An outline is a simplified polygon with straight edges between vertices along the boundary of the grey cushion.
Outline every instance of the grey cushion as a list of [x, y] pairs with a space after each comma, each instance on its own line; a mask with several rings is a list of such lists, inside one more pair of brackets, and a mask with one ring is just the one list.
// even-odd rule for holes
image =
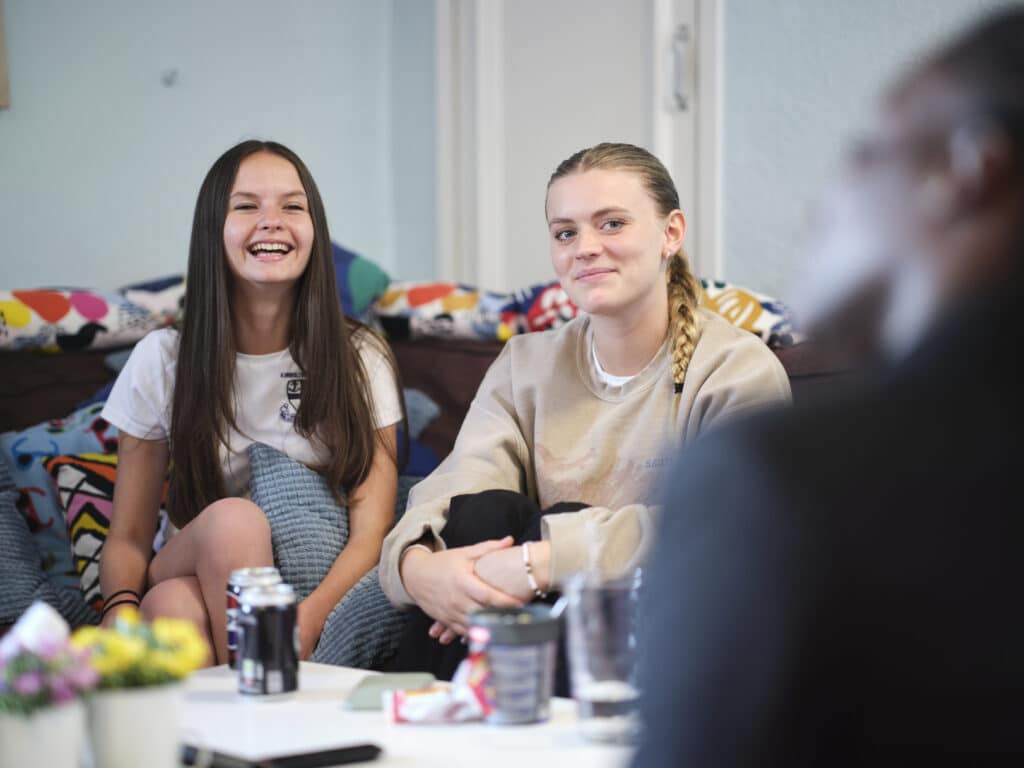
[[2, 548], [0, 559], [0, 625], [12, 624], [36, 600], [45, 601], [60, 612], [72, 627], [98, 622], [98, 616], [86, 603], [78, 586], [62, 586], [51, 582], [42, 566], [38, 549], [32, 538], [26, 522], [16, 506], [18, 493], [5, 462], [0, 461], [0, 541]]
[[283, 580], [294, 587], [301, 599], [309, 595], [321, 582], [348, 540], [348, 509], [339, 506], [323, 478], [316, 472], [267, 445], [254, 443], [247, 449], [251, 465], [251, 497], [253, 502], [262, 509], [270, 524], [275, 563], [281, 572]]
[[380, 586], [376, 565], [342, 599], [328, 616], [320, 640], [310, 660], [317, 662], [366, 669], [378, 669], [396, 653], [408, 615], [394, 607], [384, 594]]
[[[324, 480], [319, 474], [266, 445], [254, 444], [249, 447], [252, 499], [265, 513], [270, 523], [274, 558], [285, 582], [291, 584], [302, 599], [315, 589], [327, 573], [348, 539], [348, 510], [338, 505]], [[380, 589], [375, 567], [347, 593], [329, 615], [312, 659], [319, 662], [363, 668], [378, 668], [394, 654], [407, 616], [392, 606]], [[403, 477], [399, 479], [396, 509], [404, 511], [409, 489], [421, 478]]]

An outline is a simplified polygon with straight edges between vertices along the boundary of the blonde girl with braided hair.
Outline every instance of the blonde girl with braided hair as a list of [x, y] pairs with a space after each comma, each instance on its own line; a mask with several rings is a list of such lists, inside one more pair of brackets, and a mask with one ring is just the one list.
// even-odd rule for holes
[[[571, 273], [571, 264], [561, 269], [559, 257], [586, 261], [590, 256], [573, 250], [573, 242], [581, 236], [573, 220], [551, 216], [552, 190], [556, 201], [581, 199], [579, 195], [610, 194], [610, 201], [623, 183], [623, 175], [629, 176], [628, 191], [646, 196], [662, 219], [664, 245], [660, 248], [661, 260], [656, 266], [664, 275], [667, 291], [660, 291], [657, 285], [644, 285], [650, 289], [643, 297], [643, 308], [652, 310], [647, 327], [661, 329], [666, 314], [660, 306], [666, 304], [672, 379], [675, 392], [681, 393], [688, 365], [700, 335], [699, 305], [702, 288], [690, 271], [687, 259], [681, 245], [686, 227], [675, 186], [663, 165], [646, 150], [630, 144], [604, 143], [576, 153], [559, 165], [549, 181], [547, 207], [556, 245], [552, 257], [563, 286], [577, 305], [594, 316], [599, 315], [583, 305], [595, 303], [589, 289], [596, 284], [601, 285], [606, 274], [615, 275], [615, 270], [598, 265]], [[621, 220], [622, 208], [618, 212], [602, 208], [596, 212], [608, 214], [607, 220], [599, 222], [605, 233], [615, 235], [636, 222]], [[665, 330], [641, 335], [641, 351], [664, 342]], [[641, 264], [647, 277], [653, 277], [654, 262], [647, 260]], [[658, 237], [657, 226], [648, 226], [642, 235]], [[624, 313], [611, 313], [611, 322], [619, 324]], [[597, 272], [592, 280], [590, 271]]]
[[627, 144], [600, 144], [573, 154], [556, 168], [548, 184], [545, 206], [554, 272], [581, 315], [557, 330], [513, 337], [485, 376], [451, 453], [433, 474], [413, 489], [405, 515], [385, 541], [380, 570], [382, 588], [395, 605], [416, 609], [399, 656], [399, 668], [426, 668], [443, 677], [451, 673], [463, 650], [451, 641], [466, 632], [468, 614], [484, 606], [519, 605], [557, 590], [584, 567], [615, 575], [639, 562], [650, 542], [656, 510], [648, 504], [671, 454], [726, 419], [755, 408], [787, 402], [791, 394], [784, 368], [761, 340], [698, 306], [701, 290], [682, 249], [686, 226], [675, 186], [663, 165], [645, 149]]

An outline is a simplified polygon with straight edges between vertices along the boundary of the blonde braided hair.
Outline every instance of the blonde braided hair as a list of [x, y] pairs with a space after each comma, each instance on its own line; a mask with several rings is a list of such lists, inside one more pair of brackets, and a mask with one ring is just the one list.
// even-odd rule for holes
[[698, 281], [690, 271], [687, 258], [684, 252], [681, 248], [669, 260], [666, 276], [669, 301], [669, 320], [672, 343], [672, 373], [675, 391], [681, 393], [687, 367], [700, 335], [697, 311], [702, 290]]
[[[555, 181], [568, 175], [594, 169], [629, 171], [639, 176], [661, 215], [666, 216], [679, 208], [679, 196], [671, 177], [662, 163], [648, 151], [635, 145], [623, 143], [603, 143], [578, 151], [558, 165], [548, 182], [548, 190]], [[681, 392], [687, 368], [700, 335], [697, 311], [702, 291], [700, 284], [692, 274], [685, 253], [681, 249], [670, 257], [666, 272], [666, 280], [669, 303], [669, 330], [672, 342], [672, 374], [675, 392]]]

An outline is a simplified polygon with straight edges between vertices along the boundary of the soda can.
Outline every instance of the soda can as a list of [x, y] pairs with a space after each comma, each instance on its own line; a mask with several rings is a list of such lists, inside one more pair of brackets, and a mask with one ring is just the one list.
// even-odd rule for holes
[[227, 646], [228, 662], [231, 669], [238, 669], [237, 654], [239, 643], [239, 632], [238, 619], [239, 597], [243, 589], [254, 586], [280, 584], [282, 580], [277, 568], [268, 566], [237, 569], [231, 572], [226, 589]]
[[255, 586], [244, 589], [240, 595], [238, 621], [240, 627], [239, 664], [239, 693], [257, 697], [263, 697], [295, 691], [298, 686], [299, 641], [297, 619], [297, 600], [294, 590], [290, 585], [280, 583], [272, 586]]

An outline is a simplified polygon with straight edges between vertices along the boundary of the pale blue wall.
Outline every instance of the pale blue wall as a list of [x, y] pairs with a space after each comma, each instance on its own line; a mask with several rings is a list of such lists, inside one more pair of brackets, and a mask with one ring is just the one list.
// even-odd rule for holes
[[791, 291], [800, 260], [801, 228], [807, 208], [836, 164], [845, 138], [867, 122], [878, 87], [923, 46], [929, 44], [982, 10], [1003, 4], [989, 0], [847, 0], [784, 2], [757, 0], [724, 0], [723, 252], [725, 278], [785, 298]]
[[436, 160], [437, 150], [434, 59], [435, 49], [434, 4], [432, 0], [393, 0], [392, 36], [391, 105], [392, 173], [396, 214], [394, 237], [396, 276], [404, 280], [431, 280], [437, 278], [437, 178]]
[[[436, 161], [433, 3], [428, 0], [304, 0], [297, 2], [222, 0], [110, 0], [82, 3], [65, 0], [4, 0], [13, 107], [0, 113], [0, 289], [58, 282], [106, 287], [184, 270], [193, 201], [203, 174], [221, 151], [242, 138], [265, 135], [291, 145], [307, 161], [322, 189], [334, 238], [371, 257], [401, 280], [436, 277]], [[913, 53], [981, 9], [1001, 4], [993, 0], [875, 0], [781, 3], [758, 0], [724, 0], [723, 237], [725, 277], [786, 298], [798, 267], [802, 216], [835, 163], [845, 138], [866, 119], [878, 86]], [[160, 77], [167, 69], [178, 69], [177, 83], [166, 88]]]
[[[411, 0], [307, 0], [285, 3], [274, 0], [108, 0], [88, 3], [63, 0], [4, 0], [12, 107], [0, 114], [0, 289], [54, 283], [108, 287], [184, 270], [194, 198], [208, 166], [224, 149], [244, 138], [267, 136], [293, 147], [311, 168], [326, 203], [333, 238], [378, 261], [392, 273], [399, 267], [397, 221], [408, 215], [408, 196], [396, 194], [395, 143], [416, 144], [415, 126], [433, 125], [432, 97], [418, 100], [413, 109], [431, 108], [409, 125], [393, 126], [396, 71], [426, 71], [432, 88], [433, 30], [418, 47], [401, 44]], [[427, 231], [421, 248], [434, 263], [433, 211], [412, 211], [413, 227]], [[402, 175], [433, 176], [432, 159], [403, 158]], [[160, 75], [173, 68], [179, 73], [173, 86], [164, 85]]]

